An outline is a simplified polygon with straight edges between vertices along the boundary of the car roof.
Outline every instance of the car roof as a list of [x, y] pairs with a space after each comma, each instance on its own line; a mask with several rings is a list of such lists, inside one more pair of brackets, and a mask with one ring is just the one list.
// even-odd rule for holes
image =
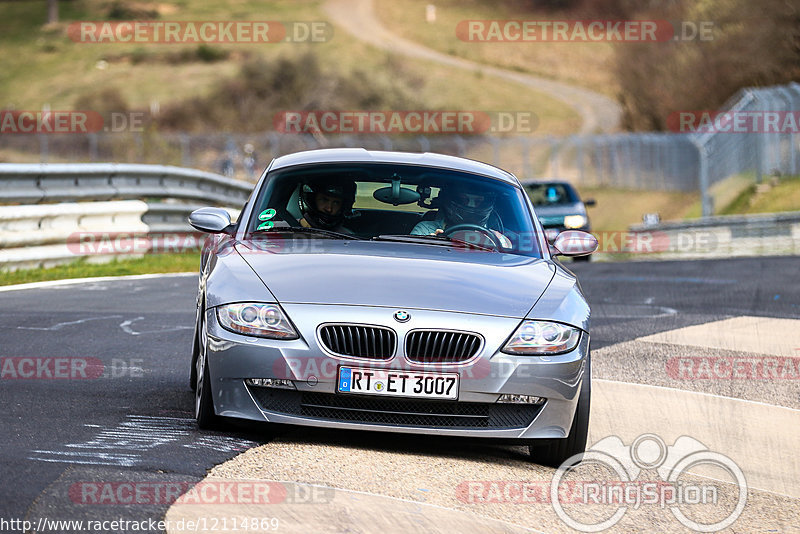
[[270, 170], [275, 170], [300, 165], [323, 163], [379, 163], [404, 164], [435, 167], [460, 171], [487, 176], [504, 181], [513, 185], [517, 185], [518, 181], [514, 175], [497, 167], [477, 161], [464, 158], [428, 152], [420, 153], [385, 151], [371, 151], [361, 148], [334, 148], [303, 151], [282, 156], [273, 160]]

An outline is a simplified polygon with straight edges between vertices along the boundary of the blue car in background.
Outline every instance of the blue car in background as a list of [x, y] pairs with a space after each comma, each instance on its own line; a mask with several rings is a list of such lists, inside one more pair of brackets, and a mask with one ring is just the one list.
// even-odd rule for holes
[[[534, 205], [536, 214], [544, 229], [547, 239], [552, 243], [560, 232], [567, 230], [578, 230], [590, 232], [591, 228], [586, 207], [597, 205], [594, 199], [588, 199], [583, 202], [574, 187], [567, 182], [558, 180], [523, 180], [521, 183]], [[574, 261], [589, 261], [590, 256], [575, 257]]]

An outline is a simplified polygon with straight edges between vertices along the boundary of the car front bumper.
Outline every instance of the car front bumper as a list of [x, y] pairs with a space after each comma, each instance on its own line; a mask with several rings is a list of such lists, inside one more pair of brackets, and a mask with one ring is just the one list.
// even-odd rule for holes
[[[278, 423], [349, 429], [510, 439], [561, 438], [566, 436], [572, 422], [589, 351], [589, 336], [584, 332], [576, 349], [566, 354], [545, 357], [515, 356], [501, 353], [500, 349], [522, 320], [515, 318], [425, 310], [407, 309], [412, 318], [404, 324], [393, 320], [394, 308], [329, 305], [285, 304], [283, 308], [298, 330], [301, 339], [289, 341], [272, 340], [239, 335], [226, 330], [219, 325], [214, 308], [207, 311], [208, 360], [215, 410], [217, 415]], [[338, 370], [341, 365], [411, 371], [458, 373], [460, 378], [458, 401], [451, 401], [337, 393]], [[321, 347], [316, 336], [317, 325], [333, 321], [340, 323], [365, 324], [392, 328], [397, 334], [397, 351], [391, 360], [381, 361], [334, 356]], [[408, 361], [403, 354], [405, 333], [420, 328], [478, 332], [483, 338], [481, 349], [473, 359], [463, 364], [421, 364]], [[268, 388], [246, 384], [246, 379], [289, 379], [296, 389]], [[527, 395], [544, 398], [541, 404], [508, 404], [495, 402], [503, 394]]]

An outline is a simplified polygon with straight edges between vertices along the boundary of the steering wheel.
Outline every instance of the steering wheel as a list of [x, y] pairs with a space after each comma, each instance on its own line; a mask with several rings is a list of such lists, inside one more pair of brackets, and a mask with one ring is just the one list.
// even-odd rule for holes
[[446, 228], [443, 233], [444, 237], [449, 237], [454, 233], [460, 231], [476, 231], [486, 236], [491, 242], [495, 250], [502, 248], [502, 244], [498, 237], [490, 230], [480, 225], [471, 223], [462, 223]]

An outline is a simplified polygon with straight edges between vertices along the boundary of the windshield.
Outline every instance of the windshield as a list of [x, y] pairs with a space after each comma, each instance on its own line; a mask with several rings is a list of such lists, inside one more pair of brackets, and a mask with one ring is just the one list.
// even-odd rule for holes
[[527, 185], [526, 184], [525, 188], [534, 206], [546, 206], [569, 205], [579, 202], [579, 198], [572, 188], [568, 184], [560, 183], [540, 183]]
[[390, 164], [338, 163], [297, 166], [272, 172], [264, 182], [247, 228], [250, 237], [276, 236], [293, 232], [293, 228], [307, 228], [324, 232], [298, 230], [310, 238], [352, 238], [386, 240], [399, 236], [414, 236], [416, 239], [395, 239], [410, 245], [438, 241], [472, 244], [477, 248], [541, 257], [531, 216], [522, 191], [509, 183], [483, 176], [445, 169], [421, 166]]

